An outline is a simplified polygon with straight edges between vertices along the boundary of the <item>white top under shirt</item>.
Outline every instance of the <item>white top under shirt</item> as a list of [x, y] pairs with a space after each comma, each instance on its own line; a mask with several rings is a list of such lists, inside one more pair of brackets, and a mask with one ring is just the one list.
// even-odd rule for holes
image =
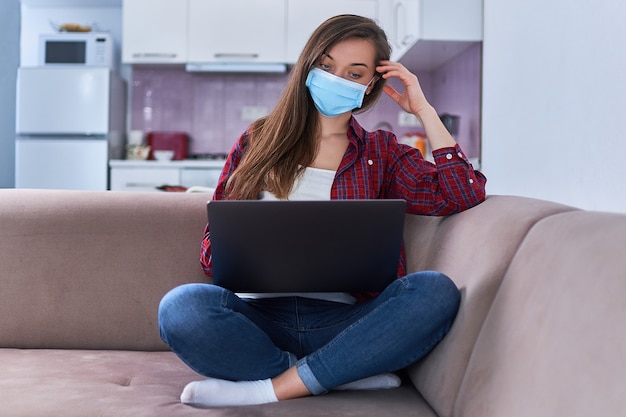
[[[336, 171], [307, 167], [299, 178], [297, 178], [287, 200], [330, 200], [330, 194]], [[296, 296], [338, 302], [349, 304], [354, 304], [357, 300], [348, 293], [337, 292], [319, 293], [314, 293], [308, 292], [306, 293], [238, 293], [237, 295], [242, 298], [270, 298], [292, 296]], [[261, 195], [261, 200], [278, 200], [275, 195], [264, 190]]]

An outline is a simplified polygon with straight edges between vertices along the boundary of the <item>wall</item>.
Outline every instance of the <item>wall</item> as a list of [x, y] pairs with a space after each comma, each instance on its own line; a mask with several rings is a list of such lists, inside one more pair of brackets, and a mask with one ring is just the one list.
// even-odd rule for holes
[[263, 106], [271, 110], [280, 96], [287, 78], [285, 74], [234, 75], [195, 73], [185, 72], [183, 67], [157, 67], [143, 66], [133, 68], [131, 95], [131, 128], [135, 130], [151, 131], [153, 130], [182, 131], [190, 133], [189, 152], [193, 154], [227, 153], [234, 142], [251, 121], [241, 120], [241, 107], [246, 106]]
[[14, 188], [15, 180], [14, 172], [15, 168], [15, 111], [16, 75], [20, 60], [19, 51], [20, 27], [20, 5], [19, 0], [3, 0], [0, 4], [0, 50], [4, 56], [0, 60], [0, 188]]
[[445, 112], [460, 116], [459, 125], [459, 131], [456, 139], [470, 158], [478, 158], [480, 154], [481, 132], [480, 114], [481, 96], [482, 44], [476, 44], [439, 68], [432, 72], [431, 88], [433, 92], [432, 103], [440, 113]]
[[483, 111], [482, 167], [488, 178], [488, 193], [493, 194], [514, 194], [547, 199], [583, 208], [622, 212], [626, 212], [626, 194], [624, 184], [626, 177], [626, 141], [624, 137], [626, 106], [626, 26], [623, 22], [626, 11], [626, 2], [615, 0], [553, 0], [548, 2], [537, 0], [484, 0]]
[[[270, 112], [281, 95], [289, 74], [269, 75], [235, 75], [188, 73], [180, 67], [156, 67], [142, 66], [133, 68], [131, 95], [131, 128], [138, 130], [178, 130], [190, 133], [191, 139], [189, 145], [191, 154], [226, 153], [250, 121], [241, 119], [241, 107], [246, 106], [263, 106]], [[428, 98], [441, 114], [446, 112], [460, 116], [460, 129], [457, 139], [470, 158], [478, 158], [480, 150], [480, 70], [481, 52], [480, 45], [475, 45], [435, 71], [419, 74], [421, 84]], [[380, 100], [373, 109], [356, 116], [366, 129], [391, 128], [399, 137], [416, 129], [398, 126], [399, 107], [384, 94]], [[393, 82], [394, 87], [400, 89], [399, 82]]]

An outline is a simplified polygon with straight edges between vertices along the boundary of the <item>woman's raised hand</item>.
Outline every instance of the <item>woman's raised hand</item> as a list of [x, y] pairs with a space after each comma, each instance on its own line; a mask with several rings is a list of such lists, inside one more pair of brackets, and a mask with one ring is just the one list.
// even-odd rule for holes
[[418, 117], [422, 111], [431, 107], [426, 99], [418, 80], [417, 76], [411, 72], [401, 64], [393, 61], [382, 61], [376, 68], [377, 72], [381, 73], [384, 79], [396, 78], [400, 80], [405, 88], [403, 92], [399, 92], [387, 83], [384, 87], [385, 93], [390, 97], [405, 111]]

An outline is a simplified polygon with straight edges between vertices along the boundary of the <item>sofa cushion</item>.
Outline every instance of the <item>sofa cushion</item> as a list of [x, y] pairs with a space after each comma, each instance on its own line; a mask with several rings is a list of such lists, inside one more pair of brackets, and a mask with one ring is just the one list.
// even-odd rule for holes
[[0, 416], [21, 417], [84, 417], [91, 416], [112, 417], [245, 416], [290, 417], [294, 416], [321, 417], [335, 416], [384, 417], [410, 416], [417, 417], [435, 417], [434, 413], [410, 383], [396, 389], [376, 391], [335, 392], [319, 397], [311, 397], [258, 406], [234, 407], [223, 407], [208, 409], [195, 408], [180, 403], [179, 398], [182, 389], [189, 381], [203, 379], [187, 367], [171, 352], [93, 351], [86, 350], [0, 349]]
[[455, 400], [476, 339], [503, 277], [514, 254], [530, 229], [543, 218], [576, 209], [566, 206], [522, 197], [492, 196], [483, 203], [465, 212], [445, 218], [410, 217], [405, 234], [409, 270], [438, 270], [450, 276], [460, 289], [462, 296], [460, 311], [448, 335], [429, 355], [408, 370], [417, 388], [440, 416], [452, 416]]
[[0, 347], [43, 348], [129, 349], [148, 350], [166, 348], [159, 338], [157, 322], [158, 305], [163, 295], [174, 286], [187, 282], [206, 281], [199, 264], [200, 244], [206, 219], [207, 194], [98, 192], [48, 190], [0, 189], [0, 274], [2, 285], [0, 293]]
[[455, 415], [466, 417], [499, 416], [561, 416], [576, 417], [625, 415], [624, 394], [626, 390], [626, 310], [625, 306], [626, 280], [626, 215], [577, 211], [550, 217], [535, 225], [522, 244], [507, 272], [476, 343], [459, 396]]

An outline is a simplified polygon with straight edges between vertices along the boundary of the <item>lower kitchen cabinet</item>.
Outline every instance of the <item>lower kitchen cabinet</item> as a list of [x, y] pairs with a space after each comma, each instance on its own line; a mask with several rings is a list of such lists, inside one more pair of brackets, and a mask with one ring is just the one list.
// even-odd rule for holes
[[110, 189], [117, 191], [160, 191], [157, 187], [167, 186], [200, 187], [215, 187], [224, 164], [224, 160], [190, 160], [161, 162], [157, 161], [113, 160], [109, 162], [110, 168]]

